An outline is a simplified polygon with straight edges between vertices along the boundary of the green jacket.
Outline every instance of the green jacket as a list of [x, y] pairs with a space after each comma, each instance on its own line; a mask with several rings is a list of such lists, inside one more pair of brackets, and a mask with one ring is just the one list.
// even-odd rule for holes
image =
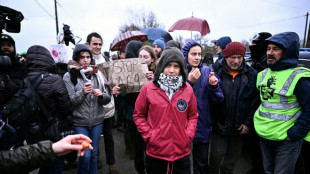
[[38, 143], [32, 145], [22, 146], [17, 148], [13, 150], [1, 150], [0, 153], [0, 173], [2, 174], [27, 173], [38, 168], [51, 164], [52, 162], [58, 158], [57, 156], [52, 149], [52, 142], [47, 140], [48, 141], [42, 141]]

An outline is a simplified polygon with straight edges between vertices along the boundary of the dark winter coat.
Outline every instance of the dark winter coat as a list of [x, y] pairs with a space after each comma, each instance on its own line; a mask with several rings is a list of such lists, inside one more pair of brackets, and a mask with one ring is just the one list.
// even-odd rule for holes
[[[60, 76], [55, 74], [51, 74], [40, 83], [36, 90], [40, 98], [47, 108], [50, 113], [54, 116], [59, 119], [63, 119], [70, 115], [73, 111], [73, 107], [70, 100], [67, 89], [64, 82]], [[27, 52], [27, 61], [28, 75], [30, 82], [34, 82], [36, 77], [40, 74], [46, 72], [50, 73], [54, 73], [56, 69], [56, 65], [49, 51], [45, 48], [41, 46], [36, 45], [29, 48]]]
[[225, 59], [223, 59], [213, 65], [214, 70], [218, 75], [222, 81], [221, 86], [225, 98], [223, 102], [217, 103], [213, 105], [212, 110], [212, 131], [224, 135], [235, 135], [239, 134], [238, 128], [243, 124], [249, 127], [253, 127], [253, 117], [256, 110], [259, 104], [259, 94], [256, 88], [256, 83], [257, 73], [254, 69], [247, 65], [243, 61], [243, 69], [239, 71], [238, 75], [234, 79], [229, 73], [226, 68], [226, 63]]
[[35, 169], [51, 163], [57, 159], [58, 158], [57, 156], [52, 149], [52, 142], [50, 141], [42, 141], [33, 145], [25, 146], [20, 147], [13, 150], [6, 150], [0, 151], [0, 168], [1, 174], [27, 173]]

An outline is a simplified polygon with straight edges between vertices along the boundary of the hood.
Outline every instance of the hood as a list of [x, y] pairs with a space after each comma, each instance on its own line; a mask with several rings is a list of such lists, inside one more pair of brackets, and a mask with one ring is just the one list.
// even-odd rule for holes
[[273, 44], [278, 45], [283, 48], [284, 48], [284, 53], [281, 59], [275, 64], [270, 66], [271, 69], [274, 70], [281, 70], [296, 67], [298, 63], [299, 51], [300, 44], [299, 41], [299, 36], [294, 32], [286, 32], [278, 34], [277, 34], [273, 36], [266, 39], [266, 43], [269, 44]]
[[137, 58], [139, 57], [139, 53], [138, 53], [140, 48], [142, 47], [142, 42], [134, 40], [130, 41], [126, 46], [125, 53], [125, 58]]
[[49, 51], [49, 50], [42, 46], [38, 45], [33, 45], [35, 46], [31, 46], [27, 51], [27, 58], [26, 62], [28, 71], [31, 72], [44, 72], [55, 73], [56, 69], [56, 64], [52, 56]]
[[[185, 42], [185, 43], [181, 50], [183, 54], [185, 62], [186, 62], [186, 65], [189, 71], [191, 70], [191, 66], [188, 63], [188, 54], [190, 50], [193, 46], [197, 46], [197, 45], [201, 47], [201, 49], [202, 49], [201, 45], [199, 43], [192, 39], [187, 39]], [[202, 58], [198, 66], [198, 68], [201, 68], [203, 66], [202, 62]]]
[[164, 71], [165, 66], [171, 62], [175, 62], [179, 63], [180, 67], [180, 74], [183, 78], [183, 86], [186, 82], [187, 76], [187, 72], [185, 63], [184, 58], [182, 53], [178, 48], [174, 47], [168, 47], [163, 51], [161, 55], [160, 60], [156, 68], [154, 75], [153, 82], [155, 86], [159, 86], [157, 82], [159, 79], [160, 74]]

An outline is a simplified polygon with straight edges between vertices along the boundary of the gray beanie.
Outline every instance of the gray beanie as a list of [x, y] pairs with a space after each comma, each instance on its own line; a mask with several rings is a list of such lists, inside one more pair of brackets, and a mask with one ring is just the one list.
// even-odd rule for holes
[[77, 44], [75, 47], [74, 51], [73, 52], [72, 59], [76, 61], [78, 61], [79, 56], [81, 52], [85, 51], [89, 52], [91, 58], [91, 62], [93, 60], [93, 56], [91, 50], [89, 48], [86, 44]]
[[174, 47], [168, 47], [163, 51], [161, 55], [160, 60], [156, 68], [154, 75], [153, 83], [157, 86], [159, 86], [157, 82], [159, 79], [160, 74], [163, 72], [165, 67], [171, 62], [177, 62], [180, 66], [180, 74], [183, 78], [183, 86], [186, 82], [187, 78], [187, 71], [185, 63], [183, 54], [182, 53], [178, 48]]

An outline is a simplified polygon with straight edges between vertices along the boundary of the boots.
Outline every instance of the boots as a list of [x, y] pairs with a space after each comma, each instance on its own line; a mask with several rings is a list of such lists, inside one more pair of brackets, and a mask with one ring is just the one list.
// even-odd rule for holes
[[119, 173], [114, 164], [110, 165], [109, 166], [109, 174], [119, 174]]

